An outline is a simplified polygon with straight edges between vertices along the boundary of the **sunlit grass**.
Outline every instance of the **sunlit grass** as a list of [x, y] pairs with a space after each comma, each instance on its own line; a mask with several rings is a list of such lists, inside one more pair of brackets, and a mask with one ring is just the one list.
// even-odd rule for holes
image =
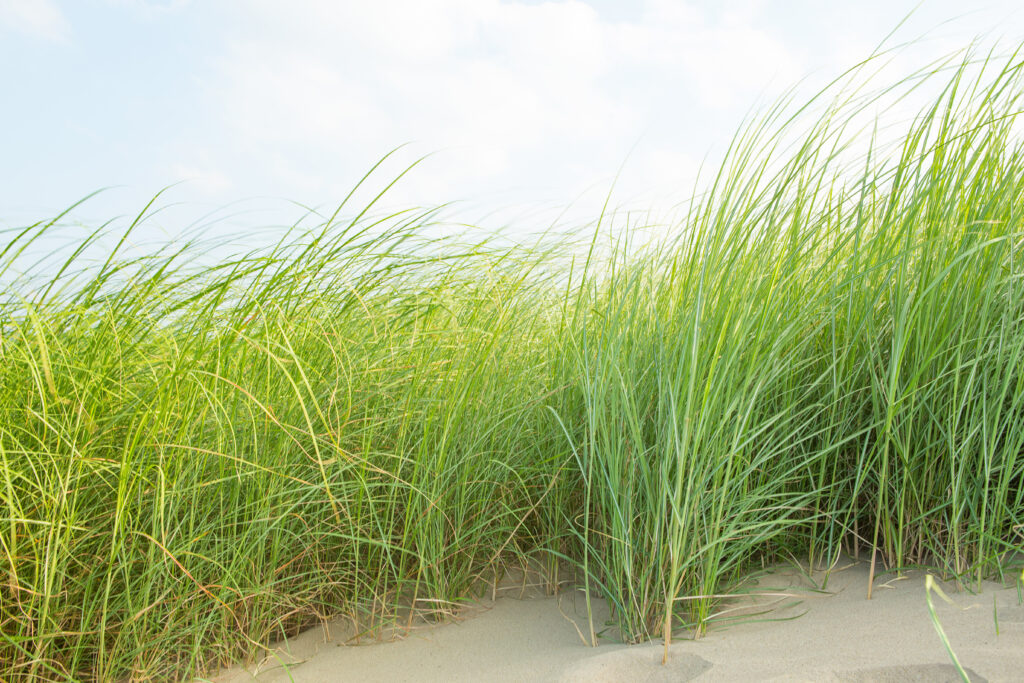
[[[403, 604], [443, 613], [497, 567], [508, 561], [570, 562], [611, 603], [622, 638], [637, 641], [708, 628], [716, 598], [743, 572], [786, 551], [826, 565], [846, 548], [892, 567], [927, 565], [964, 582], [1006, 573], [1024, 530], [1024, 293], [1021, 268], [1024, 155], [1013, 129], [1021, 92], [1020, 62], [1013, 58], [944, 64], [897, 87], [946, 79], [938, 98], [908, 125], [898, 147], [876, 148], [849, 124], [877, 100], [827, 89], [810, 124], [783, 103], [741, 129], [722, 167], [668, 237], [641, 245], [603, 225], [582, 253], [553, 238], [525, 248], [457, 237], [430, 238], [434, 212], [381, 215], [344, 206], [315, 229], [294, 229], [274, 246], [214, 262], [202, 258], [214, 245], [199, 241], [140, 256], [117, 249], [95, 265], [84, 264], [103, 231], [87, 236], [61, 268], [12, 278], [0, 304], [0, 674], [5, 679], [181, 678], [257, 655], [266, 644], [334, 615], [352, 615], [370, 628], [397, 619]], [[52, 220], [5, 236], [0, 275], [10, 272], [60, 222]]]

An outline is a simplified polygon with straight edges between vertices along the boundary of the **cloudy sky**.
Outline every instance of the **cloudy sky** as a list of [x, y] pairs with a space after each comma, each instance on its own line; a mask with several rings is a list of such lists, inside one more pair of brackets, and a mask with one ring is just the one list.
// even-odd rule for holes
[[[0, 0], [0, 226], [49, 215], [95, 189], [114, 186], [82, 211], [98, 219], [138, 210], [156, 190], [179, 181], [167, 200], [200, 208], [263, 197], [325, 207], [340, 200], [376, 159], [397, 145], [407, 143], [387, 173], [427, 153], [435, 153], [400, 184], [391, 201], [420, 204], [464, 199], [467, 213], [481, 216], [491, 208], [561, 206], [574, 202], [588, 210], [601, 199], [621, 166], [617, 200], [656, 206], [685, 198], [703, 157], [721, 149], [751, 104], [770, 99], [802, 78], [808, 90], [866, 56], [918, 2], [905, 0], [373, 0]], [[1024, 13], [1014, 1], [968, 3], [959, 0], [924, 0], [895, 40], [927, 36], [902, 58], [909, 64], [960, 48], [979, 35], [1011, 45], [1024, 38]]]

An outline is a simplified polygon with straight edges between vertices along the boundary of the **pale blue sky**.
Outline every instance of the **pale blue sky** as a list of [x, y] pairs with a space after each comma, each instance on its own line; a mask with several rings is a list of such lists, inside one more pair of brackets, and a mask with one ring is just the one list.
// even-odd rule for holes
[[[323, 207], [338, 202], [375, 159], [394, 146], [408, 141], [394, 168], [426, 152], [438, 152], [395, 191], [393, 204], [468, 200], [469, 213], [481, 214], [491, 207], [564, 205], [580, 196], [584, 211], [598, 204], [623, 160], [630, 155], [617, 191], [621, 200], [661, 207], [686, 197], [701, 157], [722, 146], [756, 98], [770, 98], [803, 77], [810, 87], [862, 58], [917, 3], [904, 0], [581, 1], [437, 0], [334, 2], [323, 0], [76, 0], [0, 0], [0, 227], [46, 216], [101, 186], [118, 186], [78, 213], [90, 221], [136, 211], [162, 186], [185, 180], [169, 193], [169, 201], [184, 202], [196, 217], [206, 208], [255, 197], [277, 197]], [[973, 3], [925, 0], [900, 36], [932, 32], [896, 65], [910, 67], [964, 45], [981, 33], [1010, 47], [1024, 38], [1024, 13], [1011, 1]]]

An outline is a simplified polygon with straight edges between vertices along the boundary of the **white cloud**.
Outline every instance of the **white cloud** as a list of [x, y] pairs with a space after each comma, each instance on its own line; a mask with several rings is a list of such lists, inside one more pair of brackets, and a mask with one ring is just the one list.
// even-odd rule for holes
[[[59, 140], [54, 175], [40, 164], [1, 183], [19, 203], [45, 205], [51, 196], [77, 197], [100, 184], [140, 183], [148, 190], [190, 177], [173, 197], [221, 204], [245, 197], [274, 195], [314, 204], [337, 202], [380, 155], [402, 142], [412, 142], [381, 175], [392, 174], [424, 152], [439, 152], [399, 184], [392, 205], [466, 199], [483, 212], [496, 206], [563, 206], [589, 191], [576, 215], [592, 218], [626, 156], [613, 201], [663, 208], [688, 197], [697, 164], [708, 154], [708, 173], [748, 109], [808, 75], [796, 96], [799, 101], [868, 53], [918, 0], [823, 3], [819, 0], [470, 0], [376, 0], [367, 3], [330, 0], [96, 0], [90, 5], [58, 0], [0, 0], [0, 44], [10, 48], [7, 62], [12, 92], [34, 102], [57, 91], [75, 93], [76, 106], [27, 111], [7, 108], [8, 130], [25, 130], [25, 140]], [[1024, 13], [1018, 0], [992, 0], [993, 10], [958, 18], [898, 56], [872, 83], [881, 87], [977, 35], [1024, 35]], [[902, 43], [965, 11], [961, 0], [929, 0], [889, 44]], [[15, 31], [51, 40], [74, 38], [76, 47], [40, 59], [29, 72], [18, 66]], [[861, 117], [869, 125], [875, 112], [899, 122], [909, 120], [927, 91], [916, 97]], [[124, 60], [118, 50], [91, 48], [120, 45], [125, 36], [153, 47]], [[128, 114], [137, 114], [145, 126], [124, 126]], [[79, 88], [100, 93], [102, 97], [82, 97]]]
[[191, 188], [206, 196], [217, 196], [233, 187], [233, 183], [227, 175], [215, 167], [204, 165], [192, 165], [180, 163], [172, 165], [170, 172], [173, 182], [184, 182]]
[[58, 41], [65, 40], [70, 34], [70, 25], [61, 11], [51, 0], [0, 0], [0, 28], [4, 27], [33, 36], [49, 40]]
[[[396, 0], [368, 3], [338, 3], [325, 0], [298, 0], [287, 4], [259, 0], [237, 15], [207, 86], [230, 138], [221, 145], [244, 152], [278, 192], [337, 193], [382, 153], [400, 143], [415, 142], [417, 150], [442, 152], [426, 172], [414, 173], [406, 187], [418, 198], [432, 192], [436, 201], [507, 189], [510, 184], [569, 200], [575, 192], [600, 183], [605, 189], [636, 140], [655, 147], [634, 157], [645, 167], [635, 175], [648, 181], [653, 173], [675, 187], [711, 143], [699, 130], [679, 130], [701, 118], [715, 120], [717, 113], [749, 105], [770, 81], [782, 89], [802, 74], [784, 41], [757, 27], [757, 3], [736, 5], [726, 14], [685, 2], [651, 0], [630, 20], [610, 20], [581, 0], [536, 3], [511, 0]], [[730, 129], [739, 120], [729, 116]]]

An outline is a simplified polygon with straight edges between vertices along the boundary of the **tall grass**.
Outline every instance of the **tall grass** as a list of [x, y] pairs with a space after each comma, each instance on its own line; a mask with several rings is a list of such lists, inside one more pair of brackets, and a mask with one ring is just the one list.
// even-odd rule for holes
[[[462, 237], [431, 238], [434, 212], [380, 215], [343, 206], [314, 229], [293, 228], [274, 246], [210, 263], [203, 241], [136, 256], [122, 250], [142, 215], [98, 264], [87, 261], [103, 231], [81, 238], [61, 267], [12, 277], [28, 252], [51, 237], [58, 220], [6, 235], [0, 274], [10, 282], [0, 304], [0, 675], [8, 679], [182, 678], [259, 654], [267, 643], [335, 615], [350, 615], [368, 629], [398, 620], [404, 605], [442, 615], [506, 562], [570, 562], [611, 605], [624, 640], [670, 639], [683, 627], [699, 635], [714, 620], [717, 600], [748, 568], [791, 553], [828, 566], [845, 547], [889, 568], [925, 564], [966, 582], [1005, 572], [1024, 541], [1024, 289], [1021, 267], [1024, 154], [1015, 133], [1022, 64], [1015, 56], [944, 63], [875, 95], [836, 86], [801, 108], [782, 102], [742, 128], [720, 169], [668, 238], [635, 245], [627, 233], [604, 249], [604, 229], [578, 254], [556, 239], [526, 249]], [[874, 106], [944, 78], [938, 97], [889, 145], [855, 127]]]

